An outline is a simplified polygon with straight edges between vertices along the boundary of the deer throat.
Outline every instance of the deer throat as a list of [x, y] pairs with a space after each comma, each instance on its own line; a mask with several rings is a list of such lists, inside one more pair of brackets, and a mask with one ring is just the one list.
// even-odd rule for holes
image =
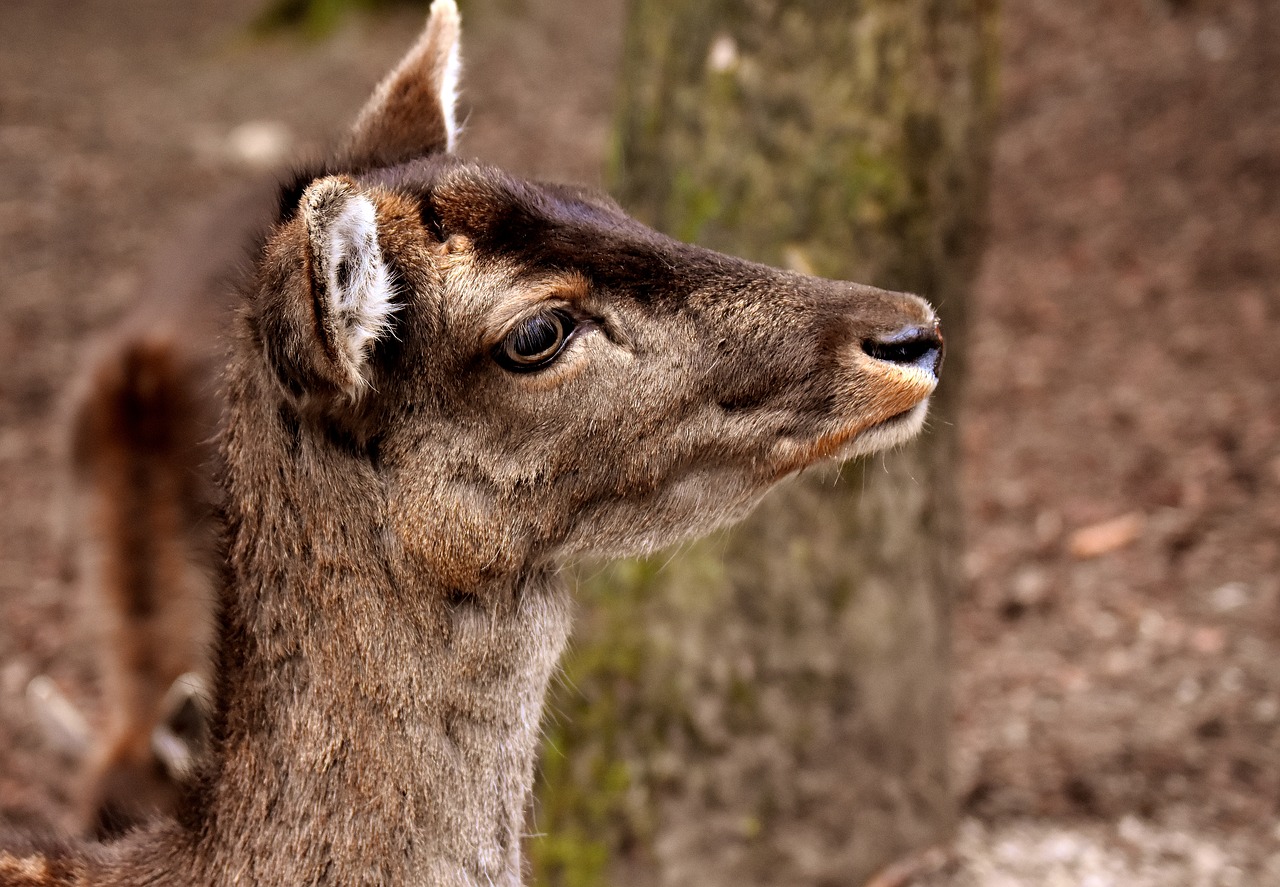
[[[243, 883], [430, 884], [519, 884], [520, 841], [532, 779], [545, 691], [570, 629], [568, 596], [551, 571], [493, 581], [487, 586], [449, 591], [399, 567], [384, 524], [386, 496], [376, 489], [377, 479], [346, 468], [311, 480], [267, 474], [238, 483], [232, 463], [230, 522], [232, 579], [224, 601], [220, 688], [215, 729], [221, 737], [207, 796], [193, 807], [205, 811], [193, 826], [201, 848], [198, 868], [211, 874], [243, 871]], [[333, 489], [338, 477], [359, 487], [324, 507], [298, 502], [298, 495]], [[304, 457], [293, 464], [317, 465]]]

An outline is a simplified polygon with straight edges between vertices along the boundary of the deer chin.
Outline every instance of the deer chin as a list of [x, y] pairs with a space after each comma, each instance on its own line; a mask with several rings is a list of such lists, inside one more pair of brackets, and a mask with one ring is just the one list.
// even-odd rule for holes
[[923, 427], [927, 413], [929, 397], [925, 396], [922, 400], [905, 410], [889, 417], [869, 424], [862, 422], [848, 423], [835, 431], [806, 442], [788, 441], [780, 445], [775, 454], [774, 478], [777, 479], [820, 463], [830, 461], [843, 461], [891, 448], [906, 442], [916, 435]]
[[904, 443], [917, 435], [923, 428], [928, 411], [929, 397], [907, 410], [875, 424], [856, 434], [841, 445], [832, 457], [842, 461], [892, 448]]

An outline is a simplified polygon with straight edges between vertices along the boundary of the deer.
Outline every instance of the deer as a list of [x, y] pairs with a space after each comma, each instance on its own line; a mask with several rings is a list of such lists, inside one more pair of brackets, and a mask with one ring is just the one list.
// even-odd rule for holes
[[102, 693], [111, 703], [104, 719], [85, 713], [48, 675], [36, 675], [27, 686], [27, 701], [52, 742], [81, 765], [83, 789], [73, 811], [79, 831], [105, 838], [118, 834], [158, 810], [173, 810], [181, 782], [190, 774], [207, 738], [206, 676], [217, 537], [208, 462], [216, 400], [200, 391], [205, 375], [171, 339], [156, 332], [126, 336], [97, 360], [74, 399], [70, 439], [71, 485], [64, 569], [70, 585], [78, 591], [95, 645]]
[[[155, 814], [175, 812], [183, 784], [192, 774], [208, 743], [210, 647], [216, 582], [220, 575], [217, 489], [212, 478], [220, 400], [216, 379], [226, 359], [225, 332], [233, 312], [229, 275], [243, 255], [243, 241], [269, 213], [272, 195], [252, 182], [209, 201], [201, 214], [183, 229], [145, 277], [136, 307], [91, 349], [88, 370], [71, 387], [66, 404], [68, 488], [62, 499], [62, 575], [68, 589], [76, 593], [95, 647], [105, 713], [87, 712], [47, 674], [33, 677], [26, 688], [29, 707], [50, 744], [79, 765], [81, 789], [71, 811], [75, 830], [100, 839], [116, 837]], [[226, 235], [243, 227], [245, 238]]]
[[453, 0], [435, 0], [420, 40], [379, 85], [336, 152], [281, 185], [275, 222], [261, 240], [235, 316], [218, 442], [225, 564], [215, 625], [211, 747], [172, 818], [153, 821], [108, 844], [35, 838], [0, 853], [2, 887], [169, 884], [520, 885], [521, 834], [529, 801], [544, 695], [570, 631], [572, 607], [561, 566], [577, 558], [643, 554], [741, 518], [773, 486], [813, 465], [886, 449], [919, 432], [938, 378], [944, 342], [932, 307], [913, 295], [775, 269], [675, 241], [632, 219], [609, 199], [586, 189], [526, 181], [455, 154], [460, 22]]

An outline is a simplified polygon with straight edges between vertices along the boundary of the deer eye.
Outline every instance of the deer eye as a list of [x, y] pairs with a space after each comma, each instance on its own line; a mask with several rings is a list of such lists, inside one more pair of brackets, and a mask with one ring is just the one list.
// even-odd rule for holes
[[548, 365], [561, 353], [576, 325], [575, 319], [565, 311], [551, 310], [531, 317], [523, 321], [513, 329], [495, 351], [495, 360], [507, 370], [518, 372], [530, 371]]

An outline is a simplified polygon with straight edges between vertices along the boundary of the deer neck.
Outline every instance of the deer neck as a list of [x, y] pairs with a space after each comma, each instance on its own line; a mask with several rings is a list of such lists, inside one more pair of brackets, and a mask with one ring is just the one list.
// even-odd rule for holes
[[244, 872], [243, 883], [428, 884], [519, 884], [520, 838], [531, 784], [544, 691], [568, 632], [566, 597], [549, 571], [504, 578], [476, 588], [446, 589], [403, 566], [386, 521], [386, 490], [368, 460], [299, 434], [288, 419], [267, 414], [237, 419], [234, 406], [226, 443], [231, 579], [224, 604], [219, 712], [222, 747], [198, 832], [202, 869], [209, 873]]

